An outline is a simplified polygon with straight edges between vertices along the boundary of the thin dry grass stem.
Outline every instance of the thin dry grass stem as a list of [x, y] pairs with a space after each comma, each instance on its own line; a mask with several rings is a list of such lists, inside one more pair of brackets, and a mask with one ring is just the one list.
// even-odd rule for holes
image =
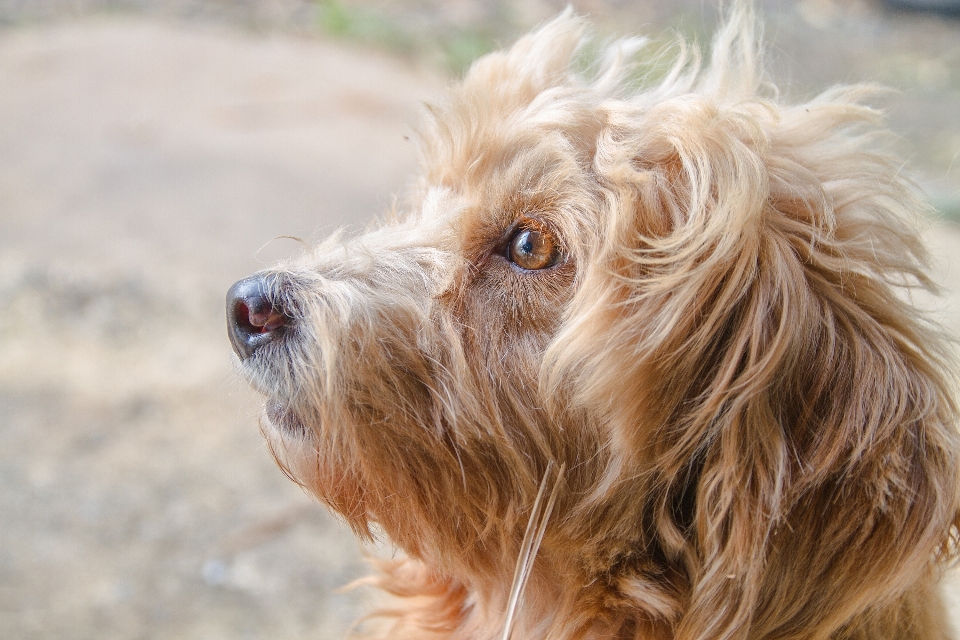
[[545, 496], [548, 483], [556, 463], [551, 458], [545, 471], [535, 500], [533, 504], [517, 561], [503, 624], [502, 640], [511, 640], [516, 612], [522, 605], [523, 593], [532, 569], [555, 504], [562, 483], [566, 463], [561, 464], [557, 472], [550, 495], [541, 512], [541, 504]]

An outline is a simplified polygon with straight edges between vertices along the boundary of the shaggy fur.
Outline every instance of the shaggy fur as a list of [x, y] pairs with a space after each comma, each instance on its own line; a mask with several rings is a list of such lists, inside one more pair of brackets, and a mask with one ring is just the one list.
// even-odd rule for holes
[[[887, 152], [879, 113], [863, 103], [875, 90], [863, 86], [834, 88], [804, 104], [784, 104], [762, 76], [756, 21], [747, 5], [734, 6], [704, 65], [696, 48], [679, 44], [666, 74], [645, 62], [642, 39], [598, 45], [585, 39], [583, 22], [568, 12], [501, 52], [479, 59], [447, 102], [434, 108], [423, 133], [423, 172], [407, 212], [356, 239], [335, 238], [263, 274], [273, 308], [287, 317], [281, 334], [241, 361], [242, 372], [267, 398], [263, 433], [283, 468], [369, 540], [374, 522], [406, 555], [383, 565], [378, 584], [399, 599], [386, 638], [484, 640], [507, 637], [558, 640], [934, 639], [948, 636], [936, 582], [957, 551], [959, 439], [950, 347], [909, 302], [911, 288], [932, 288], [918, 230], [926, 208]], [[512, 241], [529, 229], [556, 247], [546, 268], [523, 269]]]

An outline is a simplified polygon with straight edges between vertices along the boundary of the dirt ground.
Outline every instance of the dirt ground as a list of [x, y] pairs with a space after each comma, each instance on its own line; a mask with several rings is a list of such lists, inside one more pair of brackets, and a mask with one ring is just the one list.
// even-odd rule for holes
[[[448, 16], [428, 2], [339, 5], [341, 29], [304, 27], [302, 2], [220, 3], [233, 10], [194, 17], [191, 3], [128, 3], [115, 12], [109, 3], [0, 2], [0, 108], [0, 637], [20, 639], [337, 639], [364, 609], [365, 593], [336, 591], [366, 570], [353, 536], [277, 471], [258, 434], [256, 397], [235, 377], [224, 327], [223, 294], [233, 281], [297, 249], [296, 237], [309, 240], [342, 225], [358, 228], [388, 206], [415, 167], [411, 130], [423, 101], [442, 93], [457, 41], [512, 33], [555, 11], [552, 3], [522, 3], [526, 12], [493, 28], [502, 15], [482, 13], [474, 2], [449, 3]], [[876, 78], [903, 90], [891, 99], [892, 119], [916, 175], [949, 219], [937, 222], [929, 235], [947, 298], [929, 303], [951, 329], [960, 334], [960, 227], [950, 220], [960, 188], [960, 22], [889, 13], [867, 4], [838, 5], [824, 0], [770, 7], [776, 64], [797, 94], [838, 81]], [[603, 24], [661, 29], [679, 19], [649, 6], [598, 2], [584, 6]], [[397, 36], [366, 36], [350, 24], [370, 24], [371, 16], [400, 25], [390, 32], [410, 39], [425, 31], [455, 34], [432, 49], [396, 48]], [[677, 3], [695, 32], [700, 3]], [[266, 27], [249, 6], [273, 6]]]

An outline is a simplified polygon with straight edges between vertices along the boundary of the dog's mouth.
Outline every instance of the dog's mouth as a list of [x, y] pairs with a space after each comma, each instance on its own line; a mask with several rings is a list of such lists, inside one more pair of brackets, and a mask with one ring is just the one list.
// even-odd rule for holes
[[306, 429], [302, 420], [292, 411], [283, 406], [281, 403], [274, 401], [268, 401], [265, 406], [265, 413], [267, 420], [272, 427], [285, 435], [298, 437], [302, 437], [306, 435]]

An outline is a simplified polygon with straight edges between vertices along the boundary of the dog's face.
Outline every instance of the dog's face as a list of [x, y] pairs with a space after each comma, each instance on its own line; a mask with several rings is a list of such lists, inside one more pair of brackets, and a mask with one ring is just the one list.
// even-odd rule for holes
[[[490, 536], [513, 537], [502, 525], [505, 519], [520, 529], [549, 459], [569, 459], [571, 466], [600, 454], [599, 425], [547, 411], [555, 398], [541, 388], [545, 352], [558, 335], [605, 226], [601, 187], [591, 168], [602, 123], [595, 104], [580, 103], [579, 91], [549, 85], [562, 79], [558, 68], [539, 87], [520, 77], [514, 87], [479, 75], [479, 68], [425, 135], [425, 172], [405, 218], [348, 242], [336, 238], [260, 277], [262, 294], [281, 315], [282, 328], [237, 340], [263, 343], [242, 359], [243, 370], [268, 398], [265, 432], [286, 469], [363, 531], [371, 519], [378, 522], [406, 548], [422, 554], [457, 548], [430, 531], [431, 523], [449, 523], [463, 546]], [[506, 73], [513, 60], [491, 60], [484, 75]]]
[[875, 112], [858, 105], [858, 90], [835, 91], [807, 104], [787, 108], [759, 95], [750, 20], [741, 14], [719, 34], [710, 67], [682, 59], [663, 80], [630, 90], [631, 41], [616, 44], [588, 81], [571, 71], [583, 26], [569, 15], [476, 64], [447, 104], [434, 109], [424, 135], [423, 173], [406, 213], [357, 239], [331, 238], [307, 253], [234, 285], [228, 301], [232, 337], [245, 376], [267, 398], [263, 432], [284, 470], [343, 516], [363, 536], [375, 521], [402, 549], [484, 601], [505, 598], [534, 498], [551, 462], [565, 469], [539, 560], [539, 602], [559, 597], [558, 621], [571, 627], [641, 618], [674, 634], [717, 638], [749, 624], [758, 637], [814, 623], [835, 631], [874, 603], [894, 601], [932, 571], [932, 554], [947, 555], [957, 502], [957, 441], [941, 342], [897, 293], [895, 284], [927, 283], [913, 216], [924, 209], [898, 174], [899, 164], [874, 149]]

